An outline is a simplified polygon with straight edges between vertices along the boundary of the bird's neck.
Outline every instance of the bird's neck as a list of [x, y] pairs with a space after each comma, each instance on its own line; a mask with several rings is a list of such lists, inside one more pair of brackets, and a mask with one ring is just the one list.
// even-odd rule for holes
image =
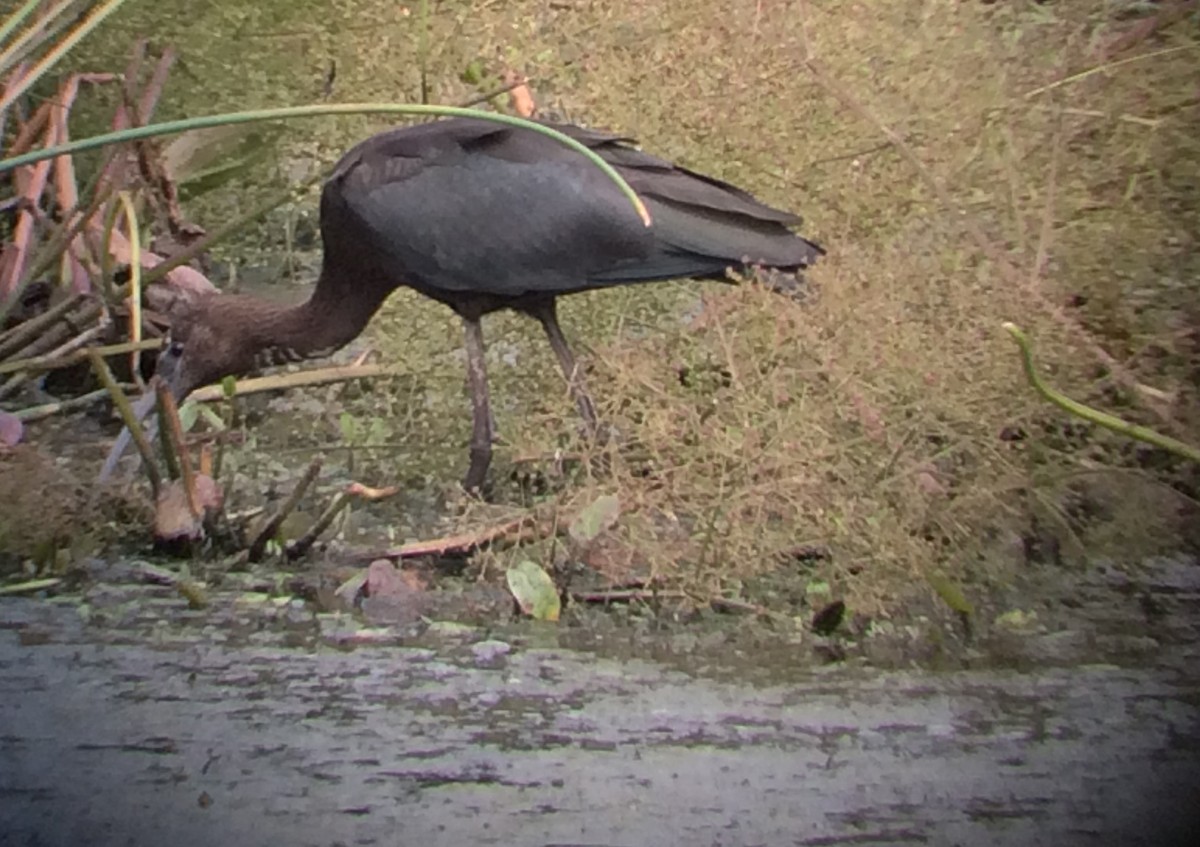
[[360, 334], [396, 286], [386, 280], [377, 280], [365, 273], [339, 275], [327, 266], [323, 267], [315, 290], [307, 302], [297, 307], [298, 321], [311, 336], [308, 346], [308, 356], [320, 356], [344, 346]]
[[245, 343], [255, 348], [253, 365], [257, 368], [303, 359], [326, 356], [347, 344], [360, 334], [393, 288], [387, 286], [366, 284], [367, 280], [360, 281], [336, 279], [325, 268], [310, 299], [298, 305], [283, 307], [247, 297], [236, 303], [231, 299], [223, 298], [225, 307], [235, 306], [239, 313], [233, 320], [247, 328]]

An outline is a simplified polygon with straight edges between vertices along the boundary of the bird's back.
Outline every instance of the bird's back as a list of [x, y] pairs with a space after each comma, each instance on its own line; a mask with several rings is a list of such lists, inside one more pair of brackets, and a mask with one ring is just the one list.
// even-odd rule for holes
[[374, 266], [381, 274], [449, 303], [473, 293], [507, 299], [538, 293], [557, 294], [597, 287], [688, 276], [721, 277], [727, 268], [748, 262], [791, 270], [809, 265], [821, 251], [788, 229], [800, 222], [796, 216], [768, 207], [738, 188], [673, 165], [635, 149], [614, 135], [567, 125], [551, 125], [589, 147], [615, 167], [646, 203], [655, 223], [647, 230], [625, 197], [602, 172], [575, 151], [538, 133], [480, 120], [454, 119], [393, 130], [374, 136], [349, 151], [338, 164], [322, 195], [322, 226], [327, 256]]

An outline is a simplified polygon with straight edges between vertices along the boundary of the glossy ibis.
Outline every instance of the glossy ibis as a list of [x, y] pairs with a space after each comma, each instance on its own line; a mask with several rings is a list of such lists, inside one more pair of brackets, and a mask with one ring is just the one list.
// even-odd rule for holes
[[200, 301], [175, 320], [156, 366], [178, 399], [204, 384], [269, 365], [330, 354], [357, 336], [391, 292], [405, 285], [449, 306], [464, 320], [469, 385], [474, 415], [466, 489], [479, 489], [489, 468], [493, 440], [481, 316], [507, 307], [540, 321], [583, 419], [594, 434], [597, 418], [556, 317], [556, 297], [592, 289], [685, 277], [724, 279], [728, 268], [766, 267], [791, 272], [808, 267], [823, 251], [790, 230], [800, 218], [765, 205], [739, 188], [658, 159], [631, 146], [630, 139], [569, 125], [550, 125], [591, 148], [616, 169], [645, 202], [654, 221], [648, 229], [611, 181], [578, 153], [537, 132], [475, 119], [453, 119], [385, 131], [355, 146], [337, 164], [323, 190], [319, 209], [324, 261], [312, 298], [299, 306], [283, 307], [242, 295], [214, 295]]

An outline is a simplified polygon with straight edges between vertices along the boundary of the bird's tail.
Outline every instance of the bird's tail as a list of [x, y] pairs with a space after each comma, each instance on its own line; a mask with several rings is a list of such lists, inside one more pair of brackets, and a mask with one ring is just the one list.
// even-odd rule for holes
[[603, 285], [683, 277], [723, 279], [730, 268], [742, 272], [754, 266], [792, 273], [804, 270], [826, 251], [792, 231], [802, 222], [798, 216], [766, 205], [736, 186], [672, 165], [629, 147], [606, 147], [602, 152], [646, 203], [653, 220], [655, 243], [650, 255], [605, 272], [595, 280]]

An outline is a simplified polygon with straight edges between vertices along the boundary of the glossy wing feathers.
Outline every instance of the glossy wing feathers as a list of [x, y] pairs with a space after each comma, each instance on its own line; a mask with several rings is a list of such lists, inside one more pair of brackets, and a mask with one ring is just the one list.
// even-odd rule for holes
[[[636, 218], [602, 176], [570, 149], [538, 134], [478, 120], [456, 119], [403, 128], [376, 135], [349, 151], [336, 168], [323, 196], [322, 219], [328, 250], [331, 229], [352, 227], [355, 218], [373, 232], [374, 243], [406, 277], [405, 282], [436, 296], [436, 291], [480, 291], [512, 297], [532, 290], [564, 292], [592, 287], [689, 276], [721, 278], [728, 267], [750, 262], [792, 271], [808, 266], [824, 251], [789, 230], [801, 222], [799, 216], [765, 205], [740, 188], [675, 165], [629, 146], [628, 138], [570, 125], [550, 125], [589, 147], [610, 163], [645, 201], [655, 222], [648, 241], [636, 231]], [[463, 193], [481, 191], [477, 206], [464, 203]], [[500, 203], [520, 196], [529, 185], [530, 202]], [[497, 208], [507, 209], [502, 221], [494, 220]]]

